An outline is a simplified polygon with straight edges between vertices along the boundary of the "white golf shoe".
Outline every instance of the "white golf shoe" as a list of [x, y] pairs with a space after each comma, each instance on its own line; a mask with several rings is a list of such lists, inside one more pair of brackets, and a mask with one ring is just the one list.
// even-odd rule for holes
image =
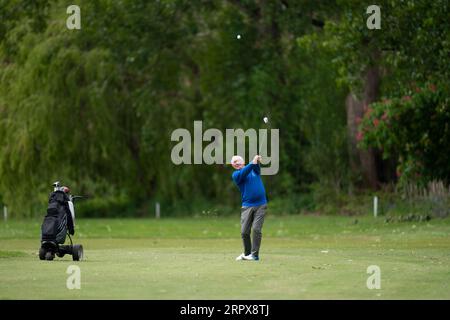
[[252, 254], [250, 254], [248, 255], [243, 257], [243, 260], [254, 261], [258, 261], [259, 259], [259, 257]]
[[236, 260], [237, 261], [239, 261], [244, 260], [245, 254], [243, 253], [237, 257]]

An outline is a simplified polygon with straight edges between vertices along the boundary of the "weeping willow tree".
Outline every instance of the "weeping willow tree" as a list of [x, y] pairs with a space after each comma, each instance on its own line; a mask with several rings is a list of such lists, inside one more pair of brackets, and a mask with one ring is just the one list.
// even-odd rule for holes
[[170, 131], [180, 126], [188, 127], [194, 117], [195, 99], [191, 85], [195, 67], [183, 48], [189, 41], [191, 13], [185, 11], [187, 2], [148, 3], [144, 1], [126, 1], [119, 3], [108, 1], [93, 2], [85, 1], [80, 3], [84, 22], [81, 32], [66, 29], [66, 1], [49, 4], [45, 0], [32, 7], [26, 2], [9, 1], [3, 12], [0, 58], [3, 66], [0, 72], [0, 194], [13, 213], [30, 215], [43, 208], [51, 182], [61, 179], [78, 192], [109, 197], [123, 196], [133, 202], [157, 194], [170, 198], [188, 197], [187, 190], [201, 182], [188, 184], [183, 188], [175, 188], [180, 179], [194, 182], [192, 168], [174, 170], [170, 160]]
[[62, 179], [75, 189], [96, 192], [109, 191], [111, 184], [121, 185], [124, 192], [131, 184], [129, 179], [136, 175], [136, 164], [127, 143], [128, 128], [121, 123], [132, 116], [122, 99], [123, 80], [110, 52], [104, 48], [81, 46], [77, 43], [76, 34], [66, 32], [64, 12], [56, 8], [49, 14], [53, 22], [48, 24], [43, 32], [33, 32], [33, 19], [24, 18], [6, 35], [18, 41], [14, 60], [8, 62], [8, 57], [3, 50], [4, 67], [1, 72], [1, 113], [0, 140], [1, 148], [0, 159], [1, 193], [13, 212], [17, 209], [41, 207], [52, 181]]

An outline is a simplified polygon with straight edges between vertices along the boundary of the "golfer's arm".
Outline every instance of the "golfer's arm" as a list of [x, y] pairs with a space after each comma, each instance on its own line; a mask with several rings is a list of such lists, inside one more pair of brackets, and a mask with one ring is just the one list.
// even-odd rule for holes
[[260, 175], [261, 171], [261, 169], [259, 163], [255, 165], [254, 164], [253, 171], [258, 175]]
[[234, 181], [238, 184], [240, 184], [246, 176], [250, 173], [254, 166], [258, 166], [257, 165], [250, 163], [249, 164], [240, 170], [233, 173], [233, 177]]

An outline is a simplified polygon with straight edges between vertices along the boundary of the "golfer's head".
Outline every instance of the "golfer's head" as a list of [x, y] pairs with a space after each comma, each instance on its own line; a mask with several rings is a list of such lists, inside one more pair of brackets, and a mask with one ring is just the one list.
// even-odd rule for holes
[[240, 156], [236, 155], [232, 157], [231, 161], [231, 165], [232, 165], [234, 169], [242, 169], [240, 168], [244, 167], [244, 159]]

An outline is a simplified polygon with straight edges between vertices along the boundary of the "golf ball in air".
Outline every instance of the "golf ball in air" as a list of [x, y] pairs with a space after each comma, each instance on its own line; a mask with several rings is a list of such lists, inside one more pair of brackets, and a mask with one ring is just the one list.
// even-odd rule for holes
[[268, 117], [264, 117], [263, 119], [264, 123], [268, 123]]
[[237, 36], [237, 39], [240, 39], [241, 37], [241, 35], [239, 33]]

